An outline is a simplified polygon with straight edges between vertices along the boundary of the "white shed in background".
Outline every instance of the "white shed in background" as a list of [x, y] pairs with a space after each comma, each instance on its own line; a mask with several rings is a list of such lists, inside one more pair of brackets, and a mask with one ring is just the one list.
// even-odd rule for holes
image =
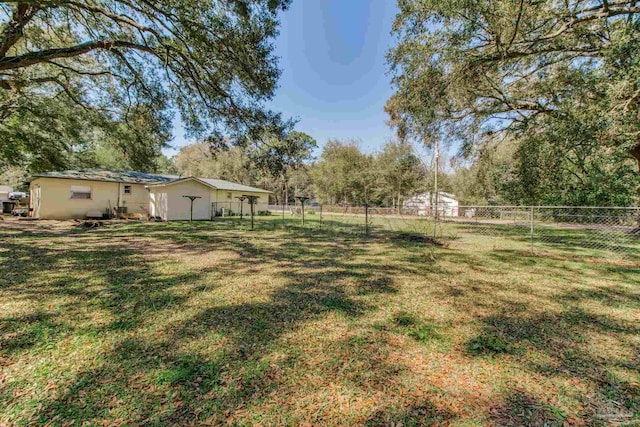
[[[412, 197], [406, 200], [403, 205], [404, 208], [411, 211], [415, 211], [419, 216], [428, 216], [433, 215], [435, 207], [435, 193], [430, 192], [426, 192]], [[444, 216], [458, 216], [458, 211], [459, 203], [455, 195], [443, 192], [438, 192], [438, 212]]]

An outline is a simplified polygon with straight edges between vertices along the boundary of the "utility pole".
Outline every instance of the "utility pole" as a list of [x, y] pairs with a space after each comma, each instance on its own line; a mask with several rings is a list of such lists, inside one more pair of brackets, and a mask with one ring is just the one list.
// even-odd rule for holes
[[439, 158], [439, 142], [437, 138], [435, 142], [434, 164], [435, 162], [434, 183], [434, 192], [435, 190], [434, 203], [436, 208], [435, 215], [436, 221], [438, 218], [438, 206], [439, 202], [438, 189], [438, 180]]
[[434, 193], [435, 191], [434, 200], [435, 207], [434, 224], [434, 228], [433, 226], [434, 231], [433, 236], [435, 240], [437, 237], [437, 228], [439, 215], [438, 211], [439, 207], [439, 194], [438, 181], [439, 159], [439, 141], [437, 136], [435, 141], [434, 160], [435, 167], [434, 178]]

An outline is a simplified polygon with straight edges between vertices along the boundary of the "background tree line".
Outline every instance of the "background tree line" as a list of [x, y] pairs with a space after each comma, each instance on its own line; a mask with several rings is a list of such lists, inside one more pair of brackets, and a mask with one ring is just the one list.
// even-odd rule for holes
[[363, 153], [356, 141], [329, 140], [324, 146], [318, 158], [313, 158], [313, 152], [317, 145], [315, 140], [302, 133], [292, 131], [286, 139], [273, 138], [256, 149], [236, 147], [221, 151], [212, 151], [210, 146], [204, 143], [193, 144], [182, 148], [172, 161], [175, 172], [184, 175], [211, 176], [257, 186], [273, 191], [272, 204], [295, 204], [295, 196], [304, 195], [323, 203], [333, 204], [344, 203], [355, 204], [368, 203], [393, 206], [399, 204], [405, 198], [422, 190], [427, 183], [425, 179], [427, 171], [409, 144], [394, 142], [387, 143], [379, 154], [373, 155]]
[[[193, 144], [182, 148], [169, 164], [174, 174], [216, 177], [273, 190], [272, 204], [295, 203], [295, 195], [304, 195], [325, 204], [364, 204], [394, 207], [400, 206], [407, 198], [434, 189], [434, 167], [430, 153], [419, 155], [407, 141], [389, 141], [375, 154], [364, 153], [356, 140], [328, 140], [318, 155], [313, 156], [318, 144], [310, 136], [294, 131], [289, 139], [281, 140], [273, 138], [260, 149], [233, 147], [222, 151], [214, 150], [206, 143]], [[625, 153], [601, 152], [596, 140], [588, 139], [578, 143], [572, 140], [563, 145], [554, 140], [499, 141], [489, 137], [473, 155], [462, 156], [458, 155], [442, 159], [438, 173], [439, 190], [455, 194], [462, 204], [510, 204], [630, 206], [636, 203], [634, 183], [636, 174]]]

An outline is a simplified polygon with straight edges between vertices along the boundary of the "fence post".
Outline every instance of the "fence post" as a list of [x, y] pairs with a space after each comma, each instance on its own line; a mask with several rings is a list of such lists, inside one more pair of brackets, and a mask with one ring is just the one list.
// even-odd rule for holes
[[530, 208], [530, 248], [532, 255], [534, 252], [534, 208], [532, 205]]
[[368, 211], [368, 205], [369, 204], [365, 203], [365, 235], [368, 236], [369, 234], [369, 228]]
[[320, 204], [319, 207], [319, 229], [322, 230], [322, 204]]

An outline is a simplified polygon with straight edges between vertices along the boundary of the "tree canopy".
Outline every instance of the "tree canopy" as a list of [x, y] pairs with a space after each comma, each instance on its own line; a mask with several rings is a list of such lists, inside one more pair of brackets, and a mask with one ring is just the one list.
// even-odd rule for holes
[[[182, 1], [113, 0], [71, 1], [54, 1], [2, 2], [0, 6], [0, 66], [0, 132], [12, 136], [13, 147], [2, 146], [2, 155], [43, 156], [50, 158], [34, 167], [58, 167], [61, 160], [87, 142], [95, 129], [107, 134], [134, 166], [151, 169], [148, 158], [169, 142], [172, 116], [178, 111], [189, 135], [206, 136], [214, 143], [226, 137], [238, 145], [267, 133], [279, 134], [292, 125], [277, 113], [267, 110], [263, 104], [274, 94], [279, 73], [271, 42], [277, 33], [278, 12], [288, 6], [289, 0], [196, 0]], [[30, 139], [23, 138], [20, 129], [32, 128]], [[38, 144], [46, 154], [36, 153], [28, 144]]]
[[640, 159], [640, 18], [640, 8], [634, 1], [607, 1], [579, 0], [562, 2], [518, 0], [476, 1], [422, 0], [399, 0], [399, 11], [393, 27], [399, 43], [388, 55], [396, 92], [386, 105], [391, 118], [401, 137], [411, 137], [427, 142], [446, 136], [463, 142], [468, 151], [481, 133], [532, 134], [586, 115], [601, 119], [595, 137], [601, 145], [621, 147]]
[[284, 176], [292, 169], [296, 169], [312, 159], [312, 152], [317, 146], [316, 140], [309, 135], [298, 131], [291, 131], [283, 137], [273, 136], [268, 137], [251, 153], [257, 166], [274, 176]]
[[213, 177], [245, 184], [254, 184], [258, 178], [258, 174], [254, 164], [242, 147], [232, 147], [224, 151], [213, 153], [210, 146], [205, 142], [191, 144], [181, 148], [177, 155], [173, 159], [173, 164], [176, 171], [182, 176]]

